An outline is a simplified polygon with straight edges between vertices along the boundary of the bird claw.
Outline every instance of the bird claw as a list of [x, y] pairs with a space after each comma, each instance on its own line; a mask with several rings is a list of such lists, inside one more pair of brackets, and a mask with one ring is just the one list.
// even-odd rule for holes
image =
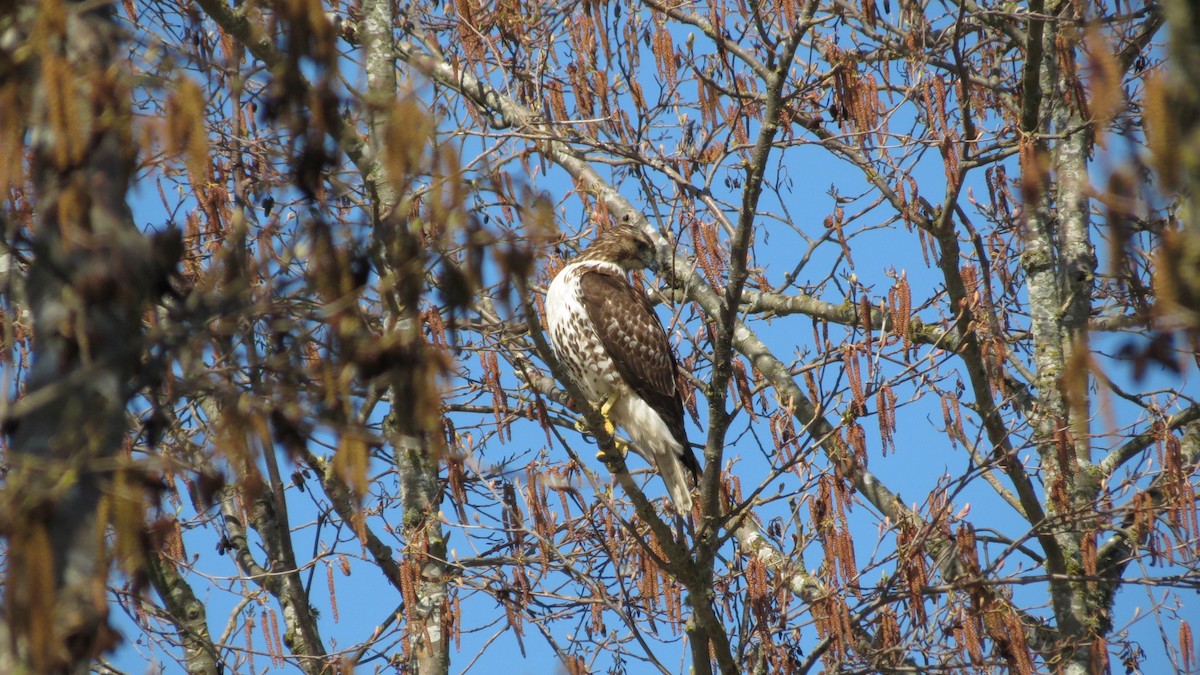
[[623, 459], [627, 456], [629, 448], [627, 444], [613, 439], [613, 445], [614, 449], [618, 454], [615, 456], [610, 455], [609, 453], [602, 449], [596, 453], [596, 458], [605, 463], [619, 459]]
[[[603, 420], [603, 424], [606, 434], [611, 437], [616, 433], [616, 426], [610, 417], [611, 410], [617, 399], [615, 395], [607, 399], [600, 407], [599, 411]], [[586, 419], [578, 419], [575, 424], [575, 428], [582, 433], [591, 433]]]
[[[590, 427], [585, 419], [580, 419], [575, 422], [574, 428], [581, 433], [588, 434], [592, 433]], [[612, 436], [616, 433], [616, 428], [612, 421], [606, 417], [604, 419], [604, 428], [607, 435]]]
[[617, 399], [617, 395], [613, 394], [602, 404], [599, 411], [604, 420], [605, 430], [610, 436], [615, 433], [615, 426], [610, 417], [611, 410]]

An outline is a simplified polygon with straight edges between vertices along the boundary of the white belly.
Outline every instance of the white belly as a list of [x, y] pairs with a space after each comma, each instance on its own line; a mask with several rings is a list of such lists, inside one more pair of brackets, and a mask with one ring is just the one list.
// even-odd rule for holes
[[557, 357], [572, 379], [593, 405], [600, 405], [615, 393], [623, 393], [625, 388], [599, 337], [586, 317], [586, 311], [580, 301], [578, 278], [569, 266], [552, 281], [546, 296], [546, 310], [549, 335]]

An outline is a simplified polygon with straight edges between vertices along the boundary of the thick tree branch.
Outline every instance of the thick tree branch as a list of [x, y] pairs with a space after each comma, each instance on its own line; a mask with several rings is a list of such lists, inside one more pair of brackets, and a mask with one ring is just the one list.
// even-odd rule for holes
[[188, 675], [217, 675], [224, 666], [208, 629], [206, 607], [196, 596], [191, 587], [179, 573], [174, 561], [156, 553], [147, 556], [147, 570], [150, 580], [179, 631], [184, 651], [184, 663]]
[[[1107, 479], [1111, 479], [1115, 471], [1130, 460], [1138, 456], [1161, 437], [1161, 431], [1156, 429], [1150, 429], [1135, 436], [1111, 452], [1097, 464], [1100, 474]], [[1195, 421], [1200, 419], [1200, 405], [1193, 405], [1166, 418], [1163, 422], [1163, 431], [1173, 432]]]

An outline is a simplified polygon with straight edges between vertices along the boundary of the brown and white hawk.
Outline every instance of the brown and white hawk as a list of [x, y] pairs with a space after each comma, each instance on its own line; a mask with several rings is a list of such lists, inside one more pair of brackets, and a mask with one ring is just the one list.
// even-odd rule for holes
[[692, 451], [685, 432], [683, 404], [677, 385], [677, 364], [666, 333], [646, 296], [631, 285], [626, 276], [629, 270], [656, 267], [654, 245], [646, 234], [630, 226], [619, 226], [598, 235], [582, 254], [561, 269], [548, 288], [546, 306], [549, 333], [556, 355], [591, 404], [598, 405], [607, 423], [622, 426], [639, 453], [655, 464], [666, 485], [675, 511], [684, 516], [692, 511], [691, 489], [697, 482], [702, 469]]

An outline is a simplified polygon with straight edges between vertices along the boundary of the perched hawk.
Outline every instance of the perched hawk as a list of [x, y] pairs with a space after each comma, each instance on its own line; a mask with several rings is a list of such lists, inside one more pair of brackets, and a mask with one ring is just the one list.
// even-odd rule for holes
[[607, 424], [622, 426], [642, 455], [655, 464], [666, 485], [676, 512], [684, 516], [692, 510], [691, 488], [697, 483], [701, 468], [687, 441], [681, 395], [677, 387], [676, 362], [667, 335], [647, 298], [627, 281], [628, 270], [656, 267], [653, 242], [641, 231], [625, 225], [599, 234], [589, 247], [559, 272], [547, 291], [546, 308], [550, 337], [559, 360], [591, 403], [599, 406]]

